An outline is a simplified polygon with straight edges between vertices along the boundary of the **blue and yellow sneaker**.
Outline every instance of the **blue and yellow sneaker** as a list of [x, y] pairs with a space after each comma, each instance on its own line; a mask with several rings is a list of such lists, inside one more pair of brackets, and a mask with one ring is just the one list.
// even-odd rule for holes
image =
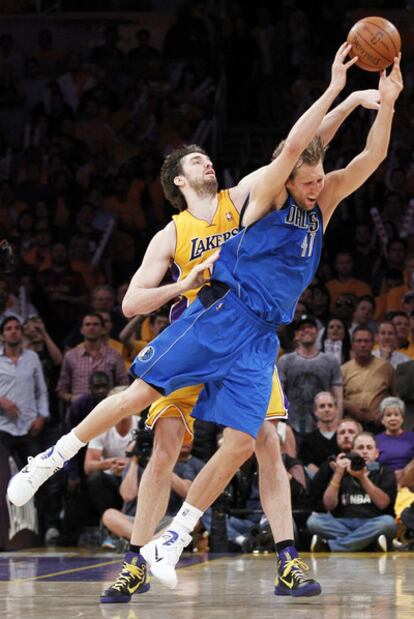
[[133, 594], [141, 594], [147, 592], [150, 588], [150, 579], [146, 562], [143, 557], [139, 554], [128, 552], [125, 556], [122, 568], [115, 582], [100, 595], [100, 603], [126, 603], [130, 601]]
[[321, 587], [319, 583], [311, 578], [307, 577], [305, 573], [309, 568], [305, 562], [299, 558], [296, 549], [292, 547], [288, 547], [281, 551], [278, 556], [277, 571], [275, 582], [274, 594], [282, 596], [305, 597], [317, 596], [321, 594]]

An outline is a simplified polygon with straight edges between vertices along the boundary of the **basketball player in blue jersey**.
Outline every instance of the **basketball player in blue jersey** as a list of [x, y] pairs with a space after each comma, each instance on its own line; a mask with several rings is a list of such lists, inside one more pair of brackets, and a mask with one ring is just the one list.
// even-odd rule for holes
[[[175, 565], [183, 548], [192, 540], [189, 534], [204, 511], [222, 491], [241, 464], [253, 452], [256, 436], [263, 422], [270, 394], [274, 361], [278, 346], [276, 327], [291, 320], [298, 297], [312, 279], [319, 260], [322, 232], [338, 202], [361, 185], [385, 157], [388, 147], [394, 102], [402, 87], [398, 58], [388, 78], [382, 74], [380, 85], [381, 102], [364, 150], [346, 169], [324, 176], [322, 161], [324, 148], [320, 141], [313, 139], [324, 116], [345, 84], [347, 71], [356, 59], [346, 62], [349, 46], [343, 44], [333, 62], [331, 83], [325, 92], [297, 122], [289, 134], [280, 153], [252, 185], [250, 201], [244, 217], [245, 228], [222, 246], [220, 259], [214, 266], [213, 285], [203, 288], [198, 297], [183, 315], [139, 354], [131, 368], [137, 379], [126, 391], [106, 399], [70, 434], [61, 438], [55, 447], [36, 457], [9, 484], [8, 497], [16, 504], [24, 504], [44, 481], [86, 442], [112, 425], [119, 419], [143, 409], [163, 393], [170, 393], [183, 386], [204, 382], [205, 388], [195, 409], [195, 417], [216, 421], [226, 427], [222, 445], [191, 486], [187, 499], [167, 533], [158, 540], [147, 544], [140, 550], [152, 571], [163, 583], [172, 588], [176, 585]], [[302, 583], [310, 595], [321, 592], [318, 584], [304, 577], [301, 563], [293, 548], [286, 547], [279, 553], [278, 576], [275, 593], [281, 595], [303, 595]], [[173, 296], [189, 287], [194, 288], [205, 282], [205, 268], [215, 261], [211, 257], [195, 268], [174, 292]], [[185, 196], [189, 189], [185, 179], [191, 174], [187, 167], [186, 173], [170, 180]], [[211, 173], [211, 161], [204, 162], [204, 169]], [[202, 164], [199, 160], [192, 171], [194, 175]], [[171, 290], [166, 286], [164, 290], [167, 297]]]
[[[124, 301], [124, 309], [130, 315], [142, 314], [156, 308], [153, 298], [148, 308], [147, 290], [153, 288], [164, 294], [165, 290], [160, 291], [159, 286], [168, 267], [172, 265], [181, 280], [187, 276], [197, 262], [202, 262], [227, 238], [237, 233], [239, 218], [237, 214], [242, 208], [255, 178], [254, 173], [243, 179], [236, 187], [217, 193], [217, 183], [211, 163], [205, 152], [195, 145], [175, 149], [164, 161], [161, 172], [161, 181], [166, 188], [166, 197], [180, 212], [166, 228], [155, 236], [148, 249], [143, 263], [132, 280]], [[155, 445], [148, 464], [140, 481], [136, 511], [130, 545], [118, 577], [101, 595], [101, 603], [124, 603], [129, 601], [133, 594], [140, 594], [148, 590], [146, 561], [139, 554], [140, 547], [152, 539], [156, 525], [164, 513], [170, 491], [172, 470], [183, 440], [187, 440], [194, 420], [190, 417], [202, 385], [181, 389], [156, 401], [150, 408], [146, 423], [155, 429]], [[294, 547], [294, 539], [289, 480], [282, 460], [279, 440], [272, 421], [286, 415], [282, 392], [277, 388], [278, 378], [275, 374], [274, 384], [266, 418], [257, 436], [255, 449], [258, 462], [262, 504], [272, 530], [277, 552]], [[359, 105], [372, 109], [378, 109], [378, 89], [354, 92], [324, 117], [318, 132], [328, 143], [346, 117]], [[304, 576], [301, 580], [297, 579], [296, 594], [306, 596], [320, 590], [320, 586]], [[171, 313], [173, 319], [177, 318], [177, 309], [183, 311], [196, 296], [199, 289], [195, 288], [183, 295]], [[182, 191], [179, 186], [171, 185], [170, 179], [184, 174], [188, 186]]]

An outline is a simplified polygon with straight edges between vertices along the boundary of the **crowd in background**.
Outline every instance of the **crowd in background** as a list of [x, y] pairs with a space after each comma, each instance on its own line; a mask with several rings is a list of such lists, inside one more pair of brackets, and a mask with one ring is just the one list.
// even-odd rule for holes
[[[277, 11], [267, 1], [246, 9], [243, 3], [198, 2], [176, 3], [176, 19], [166, 32], [161, 46], [154, 46], [150, 29], [137, 27], [135, 44], [127, 51], [121, 49], [118, 22], [104, 20], [95, 40], [65, 49], [54, 34], [53, 21], [36, 29], [36, 46], [24, 54], [22, 41], [4, 28], [0, 33], [0, 235], [12, 244], [16, 261], [11, 272], [0, 275], [0, 317], [3, 352], [0, 356], [0, 444], [12, 454], [19, 466], [85, 417], [99, 399], [129, 383], [128, 367], [135, 355], [168, 324], [168, 309], [128, 321], [121, 312], [121, 300], [153, 234], [168, 222], [173, 211], [163, 196], [158, 174], [164, 156], [179, 145], [192, 142], [202, 122], [214, 117], [220, 83], [228, 114], [222, 127], [267, 126], [269, 131], [260, 151], [222, 167], [226, 155], [218, 149], [215, 164], [219, 179], [237, 178], [268, 161], [275, 145], [325, 85], [332, 54], [352, 23], [347, 9], [359, 8], [359, 3], [346, 2], [339, 21], [332, 2], [316, 17], [306, 3], [284, 0]], [[320, 546], [334, 535], [311, 512], [345, 515], [325, 491], [343, 483], [351, 462], [336, 459], [355, 448], [369, 462], [394, 471], [382, 490], [390, 498], [360, 518], [386, 518], [388, 545], [401, 531], [393, 529], [395, 503], [399, 528], [402, 512], [414, 502], [411, 462], [414, 458], [414, 187], [413, 64], [409, 55], [402, 64], [405, 86], [396, 111], [389, 156], [373, 177], [338, 209], [327, 232], [323, 259], [316, 277], [299, 302], [293, 323], [280, 329], [281, 353], [276, 365], [289, 403], [289, 421], [277, 424], [289, 476], [298, 533], [306, 541], [311, 532]], [[45, 543], [81, 544], [86, 527], [102, 523], [120, 538], [127, 537], [129, 524], [119, 516], [132, 514], [139, 472], [152, 446], [136, 417], [121, 424], [92, 443], [42, 489], [37, 500], [40, 531]], [[219, 504], [227, 514], [227, 538], [243, 551], [266, 543], [266, 523], [261, 512], [255, 463], [245, 465]], [[216, 448], [221, 429], [197, 422], [192, 453], [181, 454], [172, 490], [182, 499], [188, 487], [181, 480], [190, 480]], [[365, 140], [370, 111], [357, 108], [327, 150], [326, 169], [340, 167], [358, 151]], [[349, 76], [349, 90], [375, 87], [375, 77], [356, 68]], [[19, 359], [18, 370], [11, 373], [9, 359]], [[215, 519], [210, 515], [204, 524], [210, 533]], [[104, 535], [103, 545], [113, 548], [113, 539]], [[343, 440], [343, 423], [352, 440]]]

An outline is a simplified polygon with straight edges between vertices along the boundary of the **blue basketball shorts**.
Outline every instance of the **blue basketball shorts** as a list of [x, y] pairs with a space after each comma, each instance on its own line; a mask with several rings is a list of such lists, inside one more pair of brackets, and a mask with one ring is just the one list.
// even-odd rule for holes
[[265, 417], [271, 393], [273, 371], [279, 344], [276, 329], [251, 312], [230, 289], [223, 296], [206, 307], [198, 297], [179, 319], [164, 330], [137, 355], [130, 369], [134, 376], [143, 380], [165, 395], [189, 385], [204, 384], [204, 388], [192, 413], [193, 417], [233, 428], [247, 433], [255, 437]]

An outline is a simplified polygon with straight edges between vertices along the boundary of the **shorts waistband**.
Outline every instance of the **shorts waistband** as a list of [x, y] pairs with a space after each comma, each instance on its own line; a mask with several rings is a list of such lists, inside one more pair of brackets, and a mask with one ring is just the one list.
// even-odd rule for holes
[[247, 306], [228, 285], [220, 281], [212, 279], [210, 284], [202, 287], [198, 294], [198, 298], [205, 308], [208, 308], [225, 297], [231, 304], [239, 309], [249, 321], [253, 322], [263, 331], [276, 333], [277, 326], [262, 319]]
[[237, 295], [231, 288], [226, 296], [226, 300], [229, 300], [232, 305], [237, 307], [245, 316], [248, 320], [255, 323], [262, 331], [267, 332], [272, 332], [277, 336], [276, 330], [277, 326], [264, 320], [252, 311]]

